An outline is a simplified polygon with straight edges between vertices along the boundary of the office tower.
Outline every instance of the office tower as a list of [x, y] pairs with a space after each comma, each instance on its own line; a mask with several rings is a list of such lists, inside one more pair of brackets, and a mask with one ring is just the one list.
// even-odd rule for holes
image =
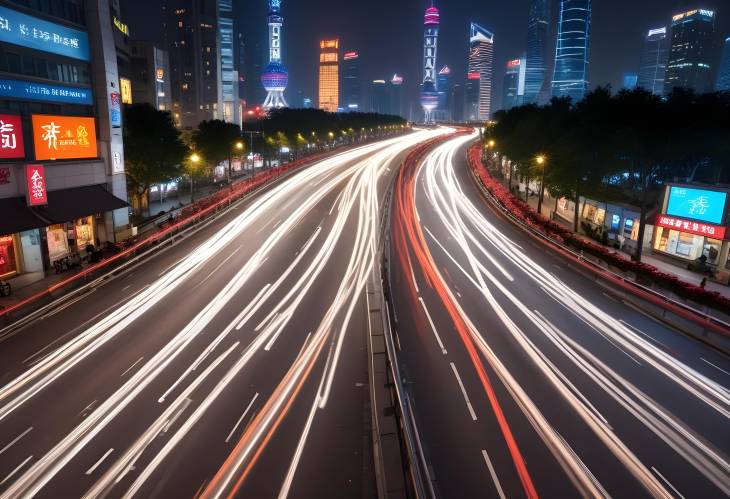
[[712, 90], [711, 76], [714, 35], [714, 11], [699, 9], [696, 9], [677, 14], [672, 19], [670, 37], [670, 48], [664, 87], [664, 95], [670, 94], [674, 87], [684, 87], [699, 93], [708, 92]]
[[170, 62], [173, 116], [179, 127], [186, 129], [195, 128], [201, 121], [219, 118], [218, 108], [219, 96], [218, 43], [218, 0], [169, 0], [163, 7], [165, 12], [163, 29]]
[[218, 68], [219, 74], [218, 99], [219, 117], [229, 123], [241, 124], [241, 117], [239, 103], [239, 87], [237, 65], [235, 60], [237, 37], [234, 28], [233, 0], [218, 0]]
[[281, 14], [281, 0], [269, 0], [269, 13], [268, 17], [269, 39], [269, 62], [264, 71], [261, 77], [262, 83], [267, 92], [267, 96], [262, 107], [266, 110], [273, 108], [278, 108], [289, 107], [284, 97], [284, 92], [288, 83], [288, 72], [282, 64], [282, 38], [283, 18]]
[[423, 76], [420, 99], [424, 114], [424, 123], [433, 123], [433, 112], [438, 106], [438, 97], [436, 85], [436, 69], [438, 37], [440, 21], [439, 10], [432, 5], [426, 9], [424, 17], [424, 38], [423, 61]]
[[716, 90], [719, 91], [730, 92], [730, 37], [725, 38], [721, 62], [716, 86]]
[[168, 111], [172, 109], [171, 99], [169, 59], [167, 52], [158, 48], [154, 43], [146, 41], [130, 40], [130, 70], [128, 76], [131, 83], [132, 102], [137, 103], [141, 102], [148, 103], [159, 110]]
[[403, 99], [404, 77], [396, 73], [390, 80], [387, 87], [388, 93], [388, 101], [389, 103], [388, 114], [399, 116], [403, 116], [405, 115], [403, 107]]
[[450, 121], [452, 112], [451, 105], [451, 69], [447, 66], [443, 66], [438, 73], [437, 80], [438, 106], [436, 112], [435, 120], [439, 122]]
[[588, 90], [589, 39], [590, 35], [591, 11], [591, 0], [561, 0], [554, 71], [552, 85], [552, 92], [553, 96], [561, 97], [566, 96], [571, 98], [574, 103], [582, 100]]
[[494, 37], [492, 33], [475, 23], [471, 23], [470, 30], [470, 49], [468, 65], [467, 86], [467, 113], [466, 120], [471, 121], [487, 121], [491, 115], [492, 82], [493, 72]]
[[333, 39], [331, 40], [321, 40], [320, 45], [319, 86], [319, 108], [331, 112], [337, 112], [339, 105], [339, 39]]
[[386, 85], [386, 81], [382, 79], [372, 81], [370, 88], [370, 111], [374, 113], [383, 114], [389, 114], [390, 109], [389, 108], [388, 93]]
[[664, 82], [667, 63], [669, 52], [669, 40], [666, 26], [650, 29], [647, 34], [642, 47], [639, 73], [637, 82], [637, 86], [641, 87], [656, 95], [662, 95], [664, 86]]
[[623, 78], [623, 84], [622, 88], [628, 90], [632, 90], [637, 87], [638, 77], [637, 73], [624, 73]]
[[343, 106], [346, 111], [359, 111], [361, 107], [360, 61], [359, 60], [359, 53], [356, 51], [348, 51], [343, 54], [343, 75], [342, 84]]
[[523, 104], [526, 90], [526, 58], [509, 60], [507, 64], [503, 86], [503, 97], [502, 108], [506, 110]]
[[465, 86], [457, 83], [452, 85], [450, 98], [452, 111], [451, 116], [451, 121], [458, 123], [464, 122], [465, 93]]
[[548, 53], [549, 47], [549, 25], [550, 5], [549, 0], [531, 0], [529, 12], [527, 48], [525, 60], [525, 82], [524, 103], [537, 103], [541, 91], [546, 83], [548, 76], [547, 66], [549, 57]]

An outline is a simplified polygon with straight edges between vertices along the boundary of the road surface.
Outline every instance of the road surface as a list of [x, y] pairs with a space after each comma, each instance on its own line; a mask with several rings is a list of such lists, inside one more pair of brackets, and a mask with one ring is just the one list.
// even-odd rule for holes
[[435, 148], [418, 167], [399, 174], [393, 207], [390, 281], [396, 318], [397, 342], [405, 379], [414, 399], [416, 419], [439, 498], [491, 497], [677, 497], [718, 498], [730, 495], [730, 359], [657, 323], [628, 306], [613, 300], [591, 281], [572, 270], [567, 263], [489, 209], [469, 175], [466, 162], [466, 146], [475, 139], [467, 135]]
[[22, 330], [0, 339], [0, 498], [36, 497], [223, 497], [232, 493], [244, 497], [371, 497], [375, 494], [367, 380], [365, 283], [374, 258], [381, 200], [404, 154], [417, 143], [445, 132], [431, 129], [344, 152], [287, 176], [203, 227], [199, 232], [121, 277], [49, 313]]

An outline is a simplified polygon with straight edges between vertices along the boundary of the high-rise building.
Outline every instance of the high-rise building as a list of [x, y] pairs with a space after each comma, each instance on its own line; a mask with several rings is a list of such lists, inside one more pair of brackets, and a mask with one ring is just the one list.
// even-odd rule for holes
[[389, 114], [390, 109], [386, 85], [386, 81], [382, 79], [373, 80], [370, 86], [370, 111], [374, 113], [383, 114]]
[[236, 54], [237, 33], [234, 28], [235, 24], [234, 19], [233, 0], [218, 0], [218, 69], [219, 73], [218, 98], [219, 117], [227, 122], [241, 125], [241, 111], [239, 103], [239, 87]]
[[320, 43], [319, 86], [319, 108], [331, 112], [337, 112], [339, 107], [339, 39], [332, 39], [330, 40], [322, 40]]
[[357, 111], [361, 110], [361, 98], [360, 69], [359, 53], [356, 51], [348, 51], [343, 54], [343, 65], [342, 94], [343, 100], [342, 104], [345, 111]]
[[638, 77], [637, 73], [624, 73], [623, 78], [623, 83], [622, 88], [628, 90], [632, 90], [637, 87]]
[[164, 35], [170, 61], [173, 116], [178, 126], [187, 129], [195, 128], [201, 121], [220, 118], [218, 107], [219, 98], [218, 41], [218, 0], [168, 0], [163, 6]]
[[721, 62], [716, 87], [716, 91], [721, 91], [730, 92], [730, 37], [725, 38]]
[[656, 95], [662, 95], [663, 93], [665, 75], [669, 51], [669, 42], [666, 26], [654, 28], [649, 30], [642, 47], [639, 73], [637, 82], [637, 86], [643, 88]]
[[403, 107], [403, 97], [404, 77], [396, 73], [393, 76], [388, 83], [387, 89], [388, 93], [388, 99], [389, 105], [388, 114], [399, 116], [404, 116], [405, 114]]
[[466, 120], [471, 121], [487, 121], [491, 115], [492, 82], [493, 74], [494, 34], [475, 23], [471, 23], [470, 30], [470, 49], [468, 65], [467, 86], [467, 113]]
[[284, 97], [284, 92], [288, 83], [288, 72], [282, 64], [282, 38], [283, 18], [281, 14], [281, 0], [269, 0], [269, 14], [267, 19], [269, 30], [269, 62], [264, 71], [261, 77], [262, 83], [267, 92], [267, 96], [263, 105], [264, 109], [289, 107]]
[[130, 69], [128, 73], [131, 89], [131, 101], [136, 103], [141, 102], [148, 103], [159, 110], [168, 111], [172, 108], [169, 76], [170, 72], [167, 52], [160, 49], [151, 42], [130, 40]]
[[526, 58], [509, 60], [507, 64], [503, 86], [503, 97], [502, 108], [506, 110], [523, 104], [526, 90]]
[[589, 41], [591, 18], [591, 0], [561, 0], [554, 71], [552, 85], [552, 92], [553, 96], [561, 97], [566, 96], [571, 98], [574, 103], [583, 99], [588, 90]]
[[674, 15], [672, 19], [670, 38], [670, 49], [664, 86], [664, 95], [668, 94], [676, 87], [683, 87], [702, 93], [711, 91], [713, 86], [711, 80], [714, 44], [714, 11], [701, 9], [696, 9]]
[[424, 37], [423, 60], [423, 76], [420, 99], [424, 114], [424, 123], [433, 123], [433, 112], [438, 106], [438, 97], [436, 85], [436, 71], [437, 55], [438, 37], [440, 22], [440, 17], [438, 9], [432, 5], [426, 9], [424, 16]]
[[524, 103], [537, 103], [539, 96], [549, 77], [547, 69], [548, 61], [549, 40], [550, 4], [549, 0], [531, 0], [529, 12], [527, 48], [525, 60], [525, 84]]
[[440, 122], [444, 122], [451, 121], [452, 108], [451, 103], [451, 69], [447, 66], [443, 66], [439, 71], [437, 77], [438, 106], [435, 112], [435, 121]]

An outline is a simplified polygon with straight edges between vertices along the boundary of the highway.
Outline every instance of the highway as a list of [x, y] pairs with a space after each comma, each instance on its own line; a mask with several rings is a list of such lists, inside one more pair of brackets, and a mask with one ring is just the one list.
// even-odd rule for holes
[[392, 215], [389, 277], [402, 377], [413, 397], [415, 416], [438, 498], [493, 497], [654, 497], [717, 498], [730, 496], [730, 359], [668, 328], [606, 294], [595, 283], [570, 268], [569, 264], [490, 209], [469, 174], [465, 148], [476, 140], [474, 135], [455, 138], [433, 149], [417, 166], [401, 171], [396, 184]]
[[0, 497], [230, 497], [374, 497], [375, 489], [371, 443], [366, 347], [366, 280], [373, 265], [383, 196], [406, 152], [418, 143], [446, 132], [430, 129], [343, 152], [293, 173], [236, 205], [191, 236], [120, 277], [49, 312], [21, 330], [0, 336]]

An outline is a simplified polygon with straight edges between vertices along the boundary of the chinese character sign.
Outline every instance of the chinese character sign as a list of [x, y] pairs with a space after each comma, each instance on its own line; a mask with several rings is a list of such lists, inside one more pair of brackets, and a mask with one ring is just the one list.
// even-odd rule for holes
[[665, 215], [658, 215], [656, 222], [656, 226], [693, 234], [705, 236], [716, 239], [724, 239], [726, 234], [726, 228], [722, 226], [712, 225], [694, 221], [681, 219]]
[[25, 157], [23, 138], [21, 117], [17, 115], [6, 115], [0, 114], [0, 159], [21, 158]]
[[27, 197], [28, 205], [33, 206], [46, 205], [48, 201], [47, 199], [46, 182], [43, 165], [26, 165], [25, 174], [26, 172]]
[[33, 115], [32, 120], [35, 154], [36, 160], [47, 160], [93, 158], [97, 157], [97, 144], [94, 118], [84, 117]]
[[669, 198], [667, 206], [667, 214], [679, 217], [689, 218], [715, 224], [721, 224], [725, 208], [727, 195], [725, 192], [676, 186], [671, 186]]

